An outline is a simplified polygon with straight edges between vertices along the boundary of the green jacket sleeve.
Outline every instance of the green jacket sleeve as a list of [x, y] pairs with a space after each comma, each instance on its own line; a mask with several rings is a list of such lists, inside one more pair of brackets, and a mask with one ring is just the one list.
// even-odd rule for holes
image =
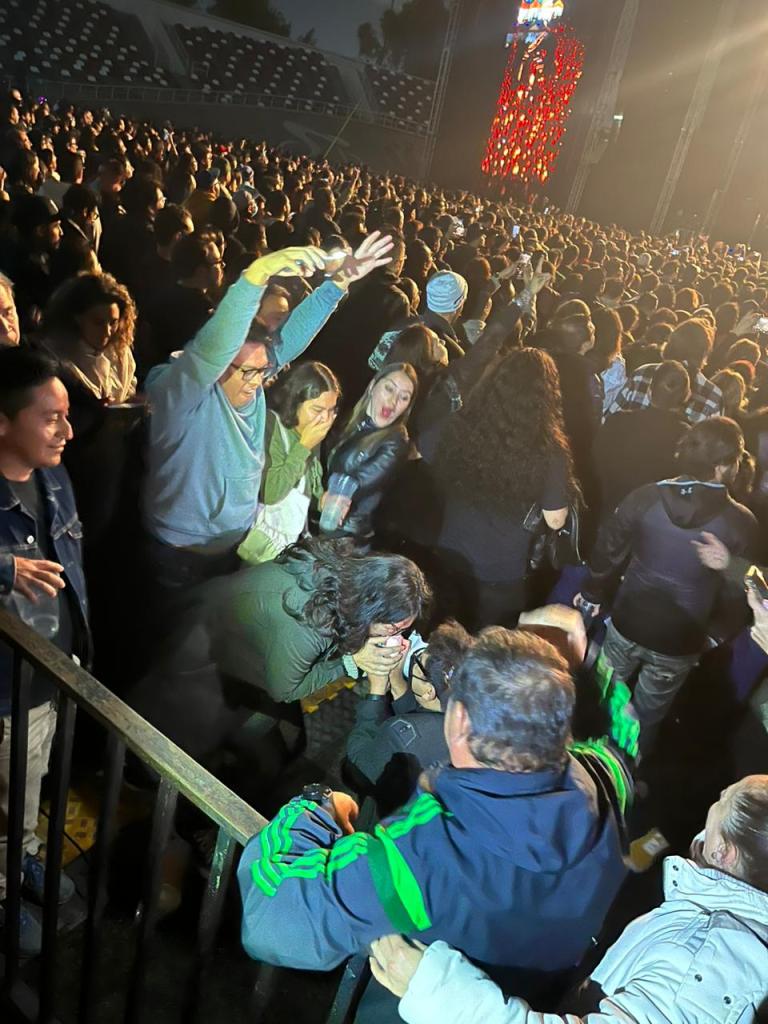
[[287, 622], [281, 617], [280, 628], [275, 628], [275, 624], [268, 622], [260, 629], [257, 644], [263, 650], [264, 664], [264, 677], [263, 684], [273, 699], [288, 702], [301, 699], [346, 675], [341, 657], [327, 657], [327, 649], [319, 638], [309, 629], [296, 622]]
[[[281, 431], [276, 414], [270, 410], [267, 417], [266, 436], [266, 459], [262, 482], [262, 499], [265, 505], [274, 505], [286, 497], [291, 490], [295, 488], [308, 471], [313, 452], [303, 446], [293, 430], [286, 428]], [[290, 445], [286, 448], [285, 443], [286, 436]]]

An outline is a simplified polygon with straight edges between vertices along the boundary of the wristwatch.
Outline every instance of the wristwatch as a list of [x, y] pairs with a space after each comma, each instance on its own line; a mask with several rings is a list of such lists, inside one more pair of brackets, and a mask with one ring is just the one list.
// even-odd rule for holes
[[324, 783], [318, 782], [305, 785], [302, 792], [302, 798], [307, 801], [313, 802], [320, 806], [328, 807], [332, 805], [332, 789]]

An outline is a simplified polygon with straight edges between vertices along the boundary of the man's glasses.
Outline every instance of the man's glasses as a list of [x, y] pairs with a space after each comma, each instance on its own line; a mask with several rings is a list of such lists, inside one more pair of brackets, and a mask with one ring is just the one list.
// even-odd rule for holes
[[263, 383], [271, 378], [276, 372], [276, 367], [270, 364], [264, 367], [245, 367], [237, 366], [233, 368], [242, 376], [243, 381], [249, 383], [259, 378]]

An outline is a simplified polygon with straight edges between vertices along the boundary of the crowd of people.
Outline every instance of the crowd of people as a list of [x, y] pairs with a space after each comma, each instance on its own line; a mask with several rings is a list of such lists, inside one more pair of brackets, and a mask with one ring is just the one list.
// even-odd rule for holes
[[[589, 222], [539, 201], [458, 192], [212, 135], [12, 93], [0, 102], [0, 592], [4, 606], [99, 678], [209, 769], [219, 771], [237, 735], [256, 718], [281, 744], [286, 766], [304, 749], [303, 699], [345, 676], [356, 681], [356, 722], [345, 747], [348, 793], [311, 783], [247, 845], [239, 867], [245, 951], [266, 963], [323, 971], [370, 951], [372, 975], [357, 1020], [406, 1021], [754, 1021], [768, 993], [768, 691], [768, 587], [762, 574], [768, 488], [768, 273], [758, 252], [677, 232], [664, 239]], [[631, 863], [648, 862], [671, 845], [660, 830], [637, 833], [657, 794], [684, 794], [699, 770], [684, 751], [664, 748], [680, 720], [726, 771], [725, 787], [688, 854], [666, 858], [664, 904], [630, 925], [599, 963], [586, 964]], [[34, 829], [56, 720], [55, 686], [29, 668], [30, 717], [23, 859], [25, 896], [41, 901], [44, 870]], [[0, 669], [0, 899], [4, 894], [11, 727], [11, 662], [5, 654]], [[20, 943], [27, 956], [40, 951], [40, 919], [24, 904]], [[62, 899], [75, 890], [62, 875]]]

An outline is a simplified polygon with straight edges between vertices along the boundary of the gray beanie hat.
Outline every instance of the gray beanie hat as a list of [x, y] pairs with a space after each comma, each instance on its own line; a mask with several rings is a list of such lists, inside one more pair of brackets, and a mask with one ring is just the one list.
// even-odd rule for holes
[[452, 313], [457, 311], [466, 299], [468, 291], [468, 285], [464, 277], [452, 271], [441, 271], [431, 276], [426, 285], [427, 305], [430, 310], [439, 314]]

